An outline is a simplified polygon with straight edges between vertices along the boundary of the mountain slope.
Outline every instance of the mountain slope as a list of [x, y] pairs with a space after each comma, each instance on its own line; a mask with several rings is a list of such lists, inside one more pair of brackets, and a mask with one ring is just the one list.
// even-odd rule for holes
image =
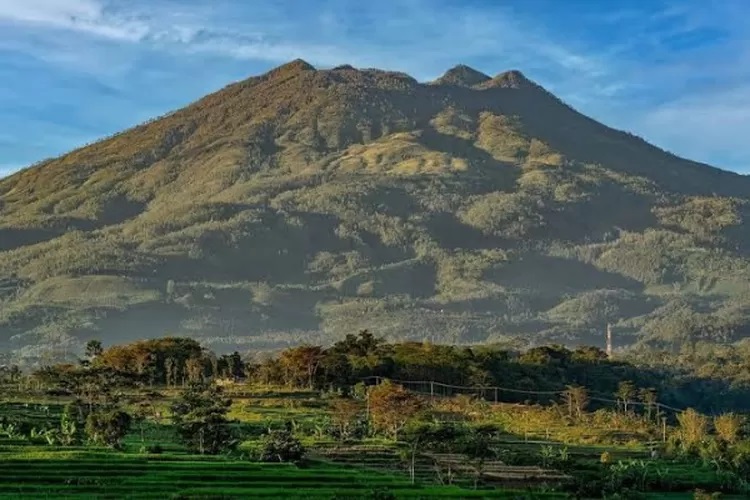
[[298, 60], [228, 87], [185, 108], [59, 158], [45, 161], [0, 182], [0, 344], [25, 356], [49, 355], [48, 346], [74, 345], [94, 336], [113, 342], [172, 333], [194, 335], [208, 342], [264, 348], [302, 341], [328, 341], [365, 326], [390, 337], [472, 342], [520, 337], [528, 341], [598, 342], [606, 322], [614, 322], [619, 345], [639, 341], [677, 343], [700, 336], [722, 341], [745, 337], [750, 305], [747, 226], [744, 222], [750, 190], [748, 178], [672, 156], [629, 134], [617, 131], [584, 117], [515, 70], [490, 77], [461, 65], [434, 82], [422, 84], [405, 74], [345, 66], [323, 71]]

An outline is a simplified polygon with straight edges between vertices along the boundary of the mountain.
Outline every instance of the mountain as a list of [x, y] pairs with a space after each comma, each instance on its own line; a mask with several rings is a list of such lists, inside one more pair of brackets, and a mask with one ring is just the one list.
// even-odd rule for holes
[[0, 348], [31, 358], [73, 348], [92, 337], [111, 343], [171, 333], [196, 337], [216, 348], [269, 349], [296, 342], [328, 342], [363, 328], [393, 339], [424, 339], [462, 343], [506, 341], [602, 344], [605, 324], [612, 323], [617, 346], [641, 343], [675, 346], [692, 340], [735, 341], [750, 335], [750, 236], [747, 222], [750, 178], [680, 158], [580, 114], [516, 70], [491, 77], [459, 65], [434, 82], [420, 83], [407, 74], [346, 66], [320, 71], [300, 59], [227, 87], [177, 111], [55, 159], [44, 161], [0, 181]]

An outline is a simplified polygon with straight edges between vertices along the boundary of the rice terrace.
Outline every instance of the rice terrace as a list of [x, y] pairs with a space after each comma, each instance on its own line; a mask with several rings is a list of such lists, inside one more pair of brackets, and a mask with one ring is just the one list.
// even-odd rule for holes
[[[646, 498], [692, 498], [702, 491], [727, 498], [747, 496], [748, 441], [743, 441], [745, 418], [730, 412], [708, 416], [694, 410], [679, 410], [668, 404], [700, 393], [668, 394], [675, 382], [625, 362], [608, 360], [604, 352], [594, 348], [541, 347], [517, 354], [493, 348], [464, 348], [417, 343], [387, 344], [366, 331], [324, 348], [312, 345], [290, 348], [256, 363], [244, 362], [238, 354], [216, 356], [189, 339], [167, 338], [105, 348], [92, 340], [79, 364], [57, 364], [26, 374], [4, 369], [0, 405], [0, 493], [5, 498], [255, 498], [259, 497], [310, 498], [595, 498], [622, 494]], [[486, 382], [494, 371], [515, 388], [494, 386]]]

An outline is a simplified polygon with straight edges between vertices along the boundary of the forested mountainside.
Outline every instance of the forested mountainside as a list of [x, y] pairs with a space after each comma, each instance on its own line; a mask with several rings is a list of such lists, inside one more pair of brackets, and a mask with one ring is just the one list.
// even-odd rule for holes
[[30, 357], [47, 355], [55, 349], [73, 349], [92, 337], [112, 343], [171, 334], [192, 336], [217, 348], [270, 349], [300, 342], [329, 343], [364, 328], [391, 339], [426, 339], [434, 342], [477, 343], [517, 339], [523, 343], [603, 343], [605, 325], [612, 322], [616, 346], [640, 343], [671, 347], [698, 340], [726, 342], [748, 337], [750, 321], [748, 205], [750, 178], [675, 157], [628, 133], [614, 130], [578, 113], [516, 70], [491, 77], [459, 65], [434, 82], [420, 83], [406, 74], [345, 66], [321, 71], [298, 59], [258, 77], [235, 83], [176, 112], [0, 180], [0, 347]]

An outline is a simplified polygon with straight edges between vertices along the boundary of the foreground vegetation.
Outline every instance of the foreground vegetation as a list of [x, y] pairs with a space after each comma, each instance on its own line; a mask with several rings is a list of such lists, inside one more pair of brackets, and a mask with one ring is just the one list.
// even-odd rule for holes
[[[589, 498], [694, 497], [721, 493], [727, 498], [750, 494], [750, 447], [745, 416], [734, 411], [710, 415], [661, 403], [658, 392], [622, 378], [630, 374], [627, 363], [608, 361], [595, 349], [542, 348], [524, 353], [512, 363], [507, 355], [484, 350], [483, 361], [504, 359], [505, 384], [517, 384], [535, 370], [537, 378], [498, 395], [490, 379], [478, 384], [466, 377], [476, 377], [478, 353], [448, 346], [388, 345], [364, 331], [326, 349], [310, 345], [289, 349], [260, 363], [236, 355], [216, 356], [187, 339], [171, 338], [105, 348], [93, 341], [79, 364], [53, 366], [31, 373], [5, 371], [0, 399], [0, 491], [4, 497], [33, 496], [166, 497], [249, 497], [383, 498], [408, 497]], [[610, 399], [598, 392], [614, 381], [616, 388]], [[579, 385], [574, 377], [588, 373], [589, 385]], [[389, 380], [394, 374], [405, 378], [401, 384]], [[535, 382], [546, 382], [546, 387], [529, 387]]]

